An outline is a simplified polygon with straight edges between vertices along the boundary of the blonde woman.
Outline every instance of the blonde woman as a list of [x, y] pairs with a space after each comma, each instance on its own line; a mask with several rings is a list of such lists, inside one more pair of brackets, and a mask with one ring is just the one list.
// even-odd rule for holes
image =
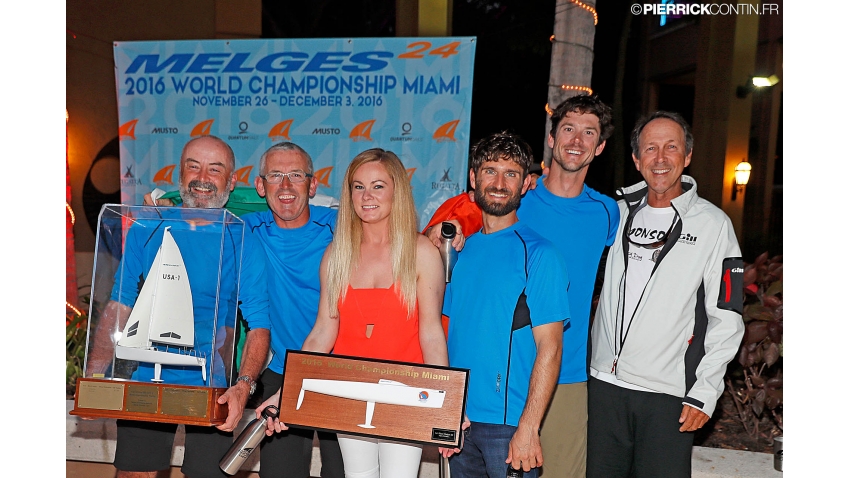
[[[394, 153], [377, 148], [361, 152], [351, 162], [344, 178], [334, 239], [325, 252], [320, 266], [321, 294], [316, 322], [301, 350], [380, 359], [448, 366], [446, 342], [441, 323], [441, 310], [445, 285], [439, 252], [428, 239], [417, 232], [416, 214], [409, 180], [404, 166]], [[415, 478], [418, 474], [422, 448], [417, 445], [339, 434], [339, 441], [347, 478]], [[285, 424], [270, 420], [268, 434], [285, 430]], [[279, 392], [257, 409], [279, 402]]]

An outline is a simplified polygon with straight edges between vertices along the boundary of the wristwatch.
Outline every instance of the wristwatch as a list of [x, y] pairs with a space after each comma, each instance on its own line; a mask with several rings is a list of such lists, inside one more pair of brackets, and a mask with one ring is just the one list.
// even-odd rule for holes
[[246, 375], [242, 375], [244, 376], [239, 376], [236, 380], [236, 382], [242, 381], [246, 382], [249, 386], [250, 388], [249, 392], [249, 396], [254, 394], [254, 393], [256, 389], [256, 382]]

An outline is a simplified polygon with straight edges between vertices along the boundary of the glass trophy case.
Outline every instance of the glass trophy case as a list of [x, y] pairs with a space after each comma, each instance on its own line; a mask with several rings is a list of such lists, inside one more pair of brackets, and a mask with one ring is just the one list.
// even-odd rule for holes
[[227, 407], [216, 402], [236, 377], [237, 309], [245, 227], [243, 221], [225, 209], [103, 205], [98, 222], [86, 353], [83, 377], [78, 378], [73, 415], [212, 426], [226, 421]]

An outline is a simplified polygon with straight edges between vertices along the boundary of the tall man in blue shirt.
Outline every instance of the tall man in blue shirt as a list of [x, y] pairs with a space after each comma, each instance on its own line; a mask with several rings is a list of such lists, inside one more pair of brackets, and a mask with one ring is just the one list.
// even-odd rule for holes
[[[611, 109], [595, 96], [580, 95], [567, 99], [553, 111], [548, 143], [553, 150], [553, 158], [547, 174], [538, 180], [523, 198], [517, 213], [519, 219], [540, 235], [554, 243], [564, 257], [571, 281], [568, 293], [572, 315], [569, 326], [564, 330], [562, 360], [557, 388], [543, 423], [541, 439], [546, 462], [541, 474], [551, 478], [585, 478], [587, 439], [587, 422], [588, 338], [592, 297], [600, 262], [605, 256], [605, 251], [614, 241], [619, 220], [619, 210], [615, 201], [584, 184], [590, 163], [602, 152], [613, 130]], [[439, 244], [439, 227], [428, 231], [429, 238]], [[477, 231], [463, 231], [467, 236]]]
[[564, 324], [569, 322], [568, 277], [562, 257], [553, 245], [517, 219], [516, 209], [531, 181], [528, 170], [532, 160], [531, 150], [525, 142], [513, 135], [501, 133], [484, 138], [473, 147], [469, 181], [475, 186], [475, 201], [482, 210], [483, 232], [469, 238], [459, 257], [446, 290], [444, 312], [449, 318], [448, 345], [450, 365], [471, 370], [466, 413], [470, 423], [464, 432], [464, 446], [450, 461], [453, 478], [481, 477], [503, 478], [508, 467], [525, 470], [527, 478], [535, 478], [544, 458], [539, 439], [539, 428], [558, 379]]
[[[326, 207], [308, 205], [309, 200], [316, 194], [318, 182], [314, 176], [312, 159], [305, 150], [291, 142], [281, 142], [270, 147], [260, 158], [259, 174], [254, 183], [259, 195], [265, 198], [270, 210], [246, 215], [242, 217], [265, 250], [267, 283], [269, 292], [277, 306], [270, 308], [272, 360], [260, 378], [264, 401], [281, 388], [286, 349], [299, 350], [316, 320], [320, 293], [319, 267], [323, 253], [333, 237], [337, 211]], [[314, 430], [291, 429], [286, 432], [265, 438], [261, 445], [260, 477], [306, 478], [310, 476]], [[343, 478], [343, 463], [335, 433], [318, 432], [322, 464], [321, 477], [326, 478]]]

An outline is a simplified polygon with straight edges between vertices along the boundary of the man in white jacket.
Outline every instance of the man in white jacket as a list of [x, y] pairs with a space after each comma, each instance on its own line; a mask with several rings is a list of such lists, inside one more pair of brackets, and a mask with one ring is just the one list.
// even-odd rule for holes
[[604, 284], [592, 330], [591, 378], [588, 383], [588, 477], [690, 477], [693, 433], [709, 420], [722, 390], [726, 366], [736, 354], [744, 329], [741, 317], [743, 297], [743, 261], [730, 219], [718, 208], [697, 195], [696, 181], [682, 173], [692, 159], [693, 137], [686, 121], [679, 114], [659, 111], [639, 121], [632, 134], [633, 160], [645, 181], [618, 191], [621, 218], [617, 238], [609, 253]]

